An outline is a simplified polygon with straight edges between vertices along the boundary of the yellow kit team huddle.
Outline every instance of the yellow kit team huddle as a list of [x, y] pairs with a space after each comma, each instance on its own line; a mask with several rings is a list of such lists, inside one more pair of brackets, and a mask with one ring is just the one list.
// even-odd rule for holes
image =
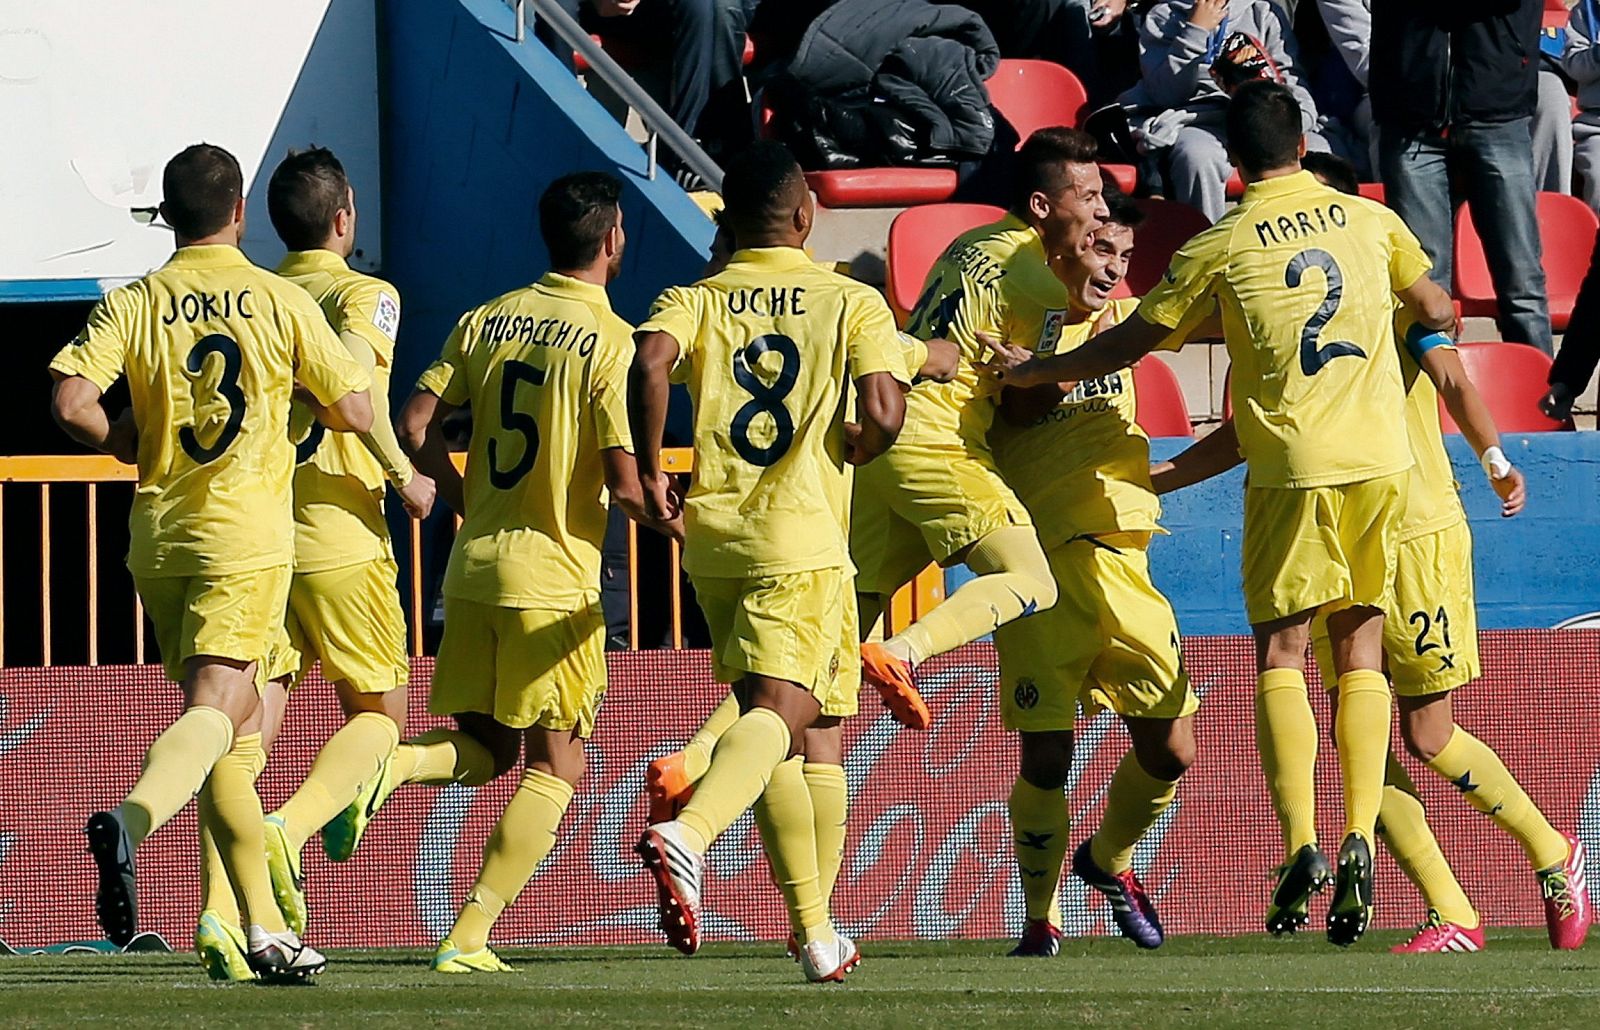
[[[1115, 711], [1130, 732], [1101, 823], [1071, 856], [1071, 870], [1106, 897], [1119, 930], [1143, 948], [1162, 944], [1161, 920], [1133, 869], [1133, 849], [1166, 810], [1196, 753], [1191, 690], [1172, 608], [1152, 583], [1145, 550], [1159, 529], [1159, 495], [1246, 462], [1245, 605], [1258, 640], [1257, 739], [1286, 847], [1265, 925], [1283, 933], [1304, 925], [1310, 895], [1332, 882], [1329, 940], [1355, 942], [1372, 915], [1372, 846], [1379, 832], [1428, 901], [1431, 919], [1403, 949], [1464, 952], [1484, 946], [1479, 918], [1442, 859], [1405, 772], [1388, 753], [1391, 679], [1408, 748], [1521, 843], [1538, 878], [1555, 947], [1578, 947], [1590, 923], [1582, 844], [1552, 828], [1491, 750], [1454, 723], [1448, 696], [1477, 675], [1468, 534], [1439, 431], [1440, 396], [1479, 454], [1510, 516], [1524, 491], [1450, 343], [1454, 313], [1417, 241], [1388, 209], [1342, 193], [1302, 170], [1299, 110], [1282, 87], [1251, 84], [1229, 105], [1229, 145], [1248, 186], [1241, 205], [1178, 252], [1164, 282], [1140, 302], [1111, 300], [1136, 240], [1137, 207], [1103, 193], [1092, 139], [1070, 129], [1041, 129], [1018, 152], [1009, 214], [954, 241], [935, 265], [904, 334], [877, 292], [814, 263], [803, 250], [814, 212], [799, 166], [780, 144], [756, 144], [728, 164], [715, 267], [697, 284], [667, 289], [637, 332], [612, 312], [606, 292], [624, 253], [620, 181], [598, 172], [560, 178], [539, 200], [550, 273], [465, 314], [393, 423], [384, 409], [401, 305], [389, 285], [354, 271], [355, 195], [327, 150], [291, 154], [268, 185], [272, 222], [290, 251], [275, 277], [242, 257], [243, 176], [227, 152], [197, 144], [166, 166], [162, 212], [179, 246], [164, 267], [106, 297], [53, 364], [56, 418], [74, 439], [139, 464], [129, 563], [185, 711], [152, 745], [124, 802], [88, 820], [99, 920], [114, 942], [137, 931], [136, 848], [198, 794], [204, 896], [195, 945], [216, 979], [304, 980], [326, 964], [308, 944], [299, 855], [315, 834], [335, 861], [349, 858], [381, 805], [401, 784], [482, 784], [519, 766], [523, 772], [433, 968], [451, 974], [509, 970], [487, 945], [492, 927], [554, 845], [607, 684], [598, 573], [608, 504], [678, 540], [712, 637], [711, 669], [731, 692], [685, 748], [650, 767], [652, 821], [636, 847], [657, 888], [663, 932], [685, 954], [698, 950], [705, 851], [751, 806], [791, 922], [790, 950], [810, 982], [841, 981], [861, 956], [829, 916], [848, 810], [841, 727], [865, 682], [907, 727], [929, 725], [915, 667], [992, 632], [1001, 659], [999, 706], [1022, 749], [1009, 804], [1027, 912], [1013, 955], [1054, 956], [1061, 936], [1057, 897], [1071, 831], [1065, 791], [1078, 712]], [[440, 498], [462, 517], [443, 586], [445, 626], [428, 705], [455, 725], [406, 739], [406, 640], [382, 504], [388, 485], [419, 518]], [[1232, 358], [1236, 420], [1170, 462], [1151, 467], [1130, 366], [1151, 351], [1222, 333]], [[294, 680], [317, 661], [347, 716], [291, 799], [265, 815], [255, 789]], [[1316, 841], [1311, 785], [1316, 742], [1303, 665], [1312, 638], [1334, 696], [1347, 829], [1331, 866]], [[892, 593], [932, 560], [977, 574], [930, 614], [880, 643], [865, 643]], [[684, 491], [659, 464], [671, 385], [685, 385], [692, 403], [695, 473]], [[465, 405], [474, 413], [464, 480], [450, 459], [441, 426]], [[101, 395], [126, 376], [133, 408], [112, 418]], [[1422, 611], [1438, 637], [1416, 638], [1411, 612]]]

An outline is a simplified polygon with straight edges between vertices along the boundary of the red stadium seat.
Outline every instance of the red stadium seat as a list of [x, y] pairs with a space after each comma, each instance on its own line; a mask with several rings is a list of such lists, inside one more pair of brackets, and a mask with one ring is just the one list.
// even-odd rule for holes
[[947, 245], [956, 237], [969, 229], [995, 221], [1005, 214], [1002, 208], [984, 204], [947, 204], [941, 203], [909, 208], [896, 216], [890, 226], [887, 245], [887, 298], [900, 324], [904, 325], [910, 310], [919, 296], [929, 270]]
[[1038, 129], [1053, 126], [1077, 127], [1086, 113], [1088, 101], [1086, 90], [1076, 75], [1062, 65], [1040, 60], [1003, 59], [986, 83], [992, 106], [1002, 114], [1020, 136], [1019, 145]]
[[[1490, 342], [1461, 344], [1458, 349], [1469, 376], [1486, 403], [1501, 432], [1527, 433], [1572, 430], [1576, 427], [1570, 419], [1564, 422], [1549, 418], [1540, 411], [1538, 403], [1548, 389], [1546, 381], [1553, 361], [1539, 349], [1519, 343]], [[1440, 415], [1445, 433], [1458, 433], [1459, 429], [1440, 401]]]
[[1359, 183], [1358, 188], [1359, 195], [1367, 199], [1386, 204], [1386, 188], [1380, 181], [1371, 183]]
[[1137, 404], [1136, 421], [1150, 437], [1193, 437], [1193, 431], [1184, 397], [1176, 375], [1169, 365], [1153, 354], [1138, 362], [1134, 368], [1134, 387]]
[[953, 169], [880, 167], [806, 172], [805, 178], [821, 204], [830, 208], [907, 206], [947, 202], [957, 189], [958, 177]]
[[1103, 176], [1111, 181], [1124, 194], [1132, 195], [1137, 187], [1137, 169], [1134, 165], [1101, 163], [1099, 166]]
[[1225, 185], [1225, 197], [1230, 200], [1238, 200], [1243, 196], [1245, 185], [1239, 172], [1236, 168], [1230, 170], [1230, 175]]
[[1547, 29], [1555, 28], [1564, 29], [1568, 27], [1570, 14], [1565, 7], [1555, 8], [1547, 7], [1542, 16], [1542, 28]]
[[1147, 198], [1134, 201], [1147, 217], [1137, 231], [1135, 247], [1125, 282], [1129, 296], [1140, 296], [1154, 288], [1166, 270], [1174, 253], [1193, 236], [1209, 228], [1210, 224], [1199, 211], [1179, 201], [1156, 198]]
[[[1536, 200], [1552, 325], [1558, 333], [1566, 329], [1579, 287], [1589, 267], [1600, 221], [1584, 201], [1566, 194], [1540, 192]], [[1476, 232], [1466, 204], [1457, 213], [1454, 258], [1455, 294], [1467, 316], [1495, 317], [1499, 310], [1481, 239]]]

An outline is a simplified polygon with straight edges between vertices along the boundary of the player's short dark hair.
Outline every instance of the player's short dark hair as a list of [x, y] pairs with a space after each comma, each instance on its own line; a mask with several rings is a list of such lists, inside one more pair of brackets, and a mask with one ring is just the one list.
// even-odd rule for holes
[[1241, 85], [1230, 100], [1226, 112], [1226, 131], [1228, 148], [1242, 169], [1252, 172], [1261, 172], [1288, 166], [1296, 162], [1303, 133], [1301, 109], [1292, 91], [1284, 85], [1267, 80], [1256, 80]]
[[1037, 191], [1054, 196], [1071, 184], [1065, 166], [1077, 164], [1094, 164], [1098, 155], [1098, 146], [1093, 136], [1080, 130], [1059, 126], [1042, 128], [1032, 133], [1017, 152], [1014, 160], [1011, 204], [1014, 211], [1020, 214], [1027, 210], [1029, 198]]
[[1344, 193], [1354, 195], [1359, 193], [1359, 179], [1353, 165], [1344, 158], [1326, 152], [1309, 152], [1302, 157], [1300, 162], [1303, 169], [1318, 177], [1332, 188]]
[[622, 181], [606, 172], [586, 171], [564, 176], [554, 181], [542, 194], [539, 203], [540, 232], [553, 268], [560, 270], [585, 268], [593, 263], [599, 255], [607, 234], [617, 224], [622, 190]]
[[729, 160], [725, 168], [722, 192], [725, 206], [722, 213], [722, 224], [730, 228], [737, 238], [753, 231], [758, 232], [768, 229], [789, 216], [799, 191], [804, 189], [803, 171], [790, 149], [779, 141], [761, 140], [746, 147]]
[[235, 157], [226, 150], [210, 144], [198, 143], [186, 148], [170, 160], [164, 168], [162, 184], [163, 196], [161, 207], [163, 217], [180, 238], [193, 240], [210, 236], [230, 223], [235, 206], [243, 194], [243, 175]]
[[1104, 194], [1104, 199], [1108, 212], [1107, 222], [1136, 230], [1146, 218], [1146, 213], [1134, 200], [1113, 185], [1107, 183]]
[[327, 240], [338, 212], [349, 209], [349, 181], [342, 165], [334, 154], [326, 148], [313, 147], [305, 150], [292, 150], [273, 172], [268, 184], [267, 200], [270, 219], [281, 240], [290, 251], [300, 251], [318, 248]]

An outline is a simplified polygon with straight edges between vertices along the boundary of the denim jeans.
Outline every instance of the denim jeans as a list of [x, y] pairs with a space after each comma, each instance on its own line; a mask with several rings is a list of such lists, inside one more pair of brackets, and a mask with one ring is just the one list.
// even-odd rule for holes
[[1387, 202], [1420, 239], [1434, 266], [1430, 277], [1447, 290], [1452, 287], [1455, 200], [1466, 201], [1483, 244], [1499, 307], [1498, 325], [1503, 339], [1531, 344], [1550, 354], [1554, 351], [1536, 213], [1530, 117], [1504, 123], [1454, 125], [1447, 136], [1428, 130], [1409, 134], [1381, 125], [1379, 135], [1380, 174], [1387, 190]]

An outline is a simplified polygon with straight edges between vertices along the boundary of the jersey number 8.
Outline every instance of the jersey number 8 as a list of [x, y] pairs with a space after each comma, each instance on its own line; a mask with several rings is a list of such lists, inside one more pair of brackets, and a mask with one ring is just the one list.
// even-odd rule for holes
[[[792, 445], [795, 432], [794, 420], [782, 402], [794, 388], [800, 372], [801, 359], [798, 347], [791, 338], [780, 334], [765, 334], [754, 339], [744, 348], [733, 355], [732, 370], [734, 379], [752, 398], [735, 412], [729, 429], [734, 448], [745, 461], [760, 467], [770, 467], [782, 459]], [[775, 428], [772, 443], [760, 447], [751, 440], [750, 430], [756, 416], [763, 413], [770, 417]], [[770, 386], [764, 384], [754, 369], [756, 364], [766, 353], [777, 353], [781, 359], [776, 378]]]

